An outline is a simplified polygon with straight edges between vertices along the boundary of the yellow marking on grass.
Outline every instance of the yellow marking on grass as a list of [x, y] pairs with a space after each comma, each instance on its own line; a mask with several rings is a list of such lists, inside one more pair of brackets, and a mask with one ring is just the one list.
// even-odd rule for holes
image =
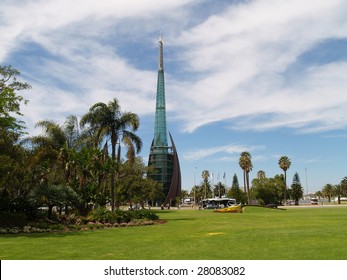
[[212, 236], [217, 235], [221, 235], [226, 233], [224, 232], [209, 232], [211, 233], [207, 233], [207, 235]]

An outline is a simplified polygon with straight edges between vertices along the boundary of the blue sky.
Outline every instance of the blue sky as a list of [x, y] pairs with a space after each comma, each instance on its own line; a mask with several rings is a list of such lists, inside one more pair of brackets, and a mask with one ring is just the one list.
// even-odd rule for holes
[[206, 169], [214, 173], [213, 184], [226, 173], [226, 183], [230, 187], [233, 174], [237, 174], [242, 186], [242, 171], [237, 164], [241, 151], [250, 151], [254, 167], [250, 177], [254, 178], [259, 170], [264, 170], [269, 178], [282, 172], [277, 165], [279, 157], [286, 154], [292, 161], [287, 180], [291, 183], [294, 173], [298, 172], [306, 193], [320, 190], [326, 183], [337, 184], [347, 175], [347, 78], [347, 2], [342, 0], [319, 0], [199, 1], [193, 0], [151, 1], [129, 0], [125, 1], [59, 0], [2, 0], [0, 13], [0, 64], [13, 66], [21, 71], [23, 79], [32, 85], [31, 91], [22, 94], [31, 101], [23, 110], [29, 134], [41, 133], [33, 127], [38, 120], [51, 119], [63, 123], [67, 115], [74, 114], [80, 117], [96, 102], [107, 102], [115, 97], [119, 99], [122, 110], [136, 112], [141, 118], [141, 127], [138, 133], [145, 143], [141, 155], [147, 160], [150, 145], [153, 135], [159, 34], [163, 34], [168, 129], [172, 134], [179, 153], [184, 189], [190, 189], [194, 183], [200, 184], [202, 170]]

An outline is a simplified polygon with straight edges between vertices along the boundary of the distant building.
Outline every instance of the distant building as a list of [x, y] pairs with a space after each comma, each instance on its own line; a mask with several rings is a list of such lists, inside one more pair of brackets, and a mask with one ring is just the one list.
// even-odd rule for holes
[[154, 172], [148, 176], [152, 179], [163, 184], [164, 198], [157, 202], [164, 206], [171, 205], [179, 194], [181, 190], [181, 174], [178, 156], [173, 139], [169, 132], [171, 146], [168, 145], [167, 135], [166, 118], [165, 95], [164, 73], [163, 60], [163, 42], [160, 36], [159, 43], [159, 51], [158, 74], [157, 85], [155, 118], [154, 137], [151, 145], [148, 165], [154, 167]]

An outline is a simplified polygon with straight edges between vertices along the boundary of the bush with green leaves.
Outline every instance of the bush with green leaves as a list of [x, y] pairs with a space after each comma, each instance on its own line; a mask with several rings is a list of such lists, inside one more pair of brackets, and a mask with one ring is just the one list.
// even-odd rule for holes
[[113, 212], [109, 210], [104, 207], [94, 209], [89, 213], [88, 218], [89, 220], [94, 222], [109, 223], [128, 223], [133, 220], [157, 220], [159, 217], [153, 212], [147, 210], [129, 211], [116, 210]]
[[24, 227], [26, 224], [27, 226], [28, 221], [26, 216], [25, 213], [19, 212], [11, 212], [1, 211], [0, 214], [0, 227], [10, 227], [8, 228], [15, 227]]
[[147, 210], [136, 210], [138, 211], [134, 211], [133, 210], [132, 215], [134, 219], [153, 220], [158, 220], [159, 218], [154, 212]]
[[95, 222], [108, 223], [118, 223], [127, 222], [131, 221], [131, 216], [129, 212], [127, 212], [120, 210], [116, 210], [112, 212], [104, 207], [100, 207], [95, 209], [94, 209], [90, 212], [88, 216], [88, 220]]

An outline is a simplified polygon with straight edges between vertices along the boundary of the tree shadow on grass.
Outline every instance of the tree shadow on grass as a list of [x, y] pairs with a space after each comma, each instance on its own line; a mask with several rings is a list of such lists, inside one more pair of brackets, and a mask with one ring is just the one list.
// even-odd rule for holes
[[[34, 233], [28, 233], [8, 234], [4, 234], [0, 235], [1, 238], [24, 238], [22, 237], [29, 238], [35, 238], [33, 239], [40, 238], [50, 238], [55, 237], [59, 238], [69, 236], [73, 236], [85, 234], [88, 232], [92, 232], [93, 230], [77, 230], [73, 231], [60, 231], [54, 232]], [[94, 230], [94, 231], [98, 231], [99, 230]]]
[[168, 218], [165, 220], [172, 221], [189, 221], [196, 220], [199, 218]]

